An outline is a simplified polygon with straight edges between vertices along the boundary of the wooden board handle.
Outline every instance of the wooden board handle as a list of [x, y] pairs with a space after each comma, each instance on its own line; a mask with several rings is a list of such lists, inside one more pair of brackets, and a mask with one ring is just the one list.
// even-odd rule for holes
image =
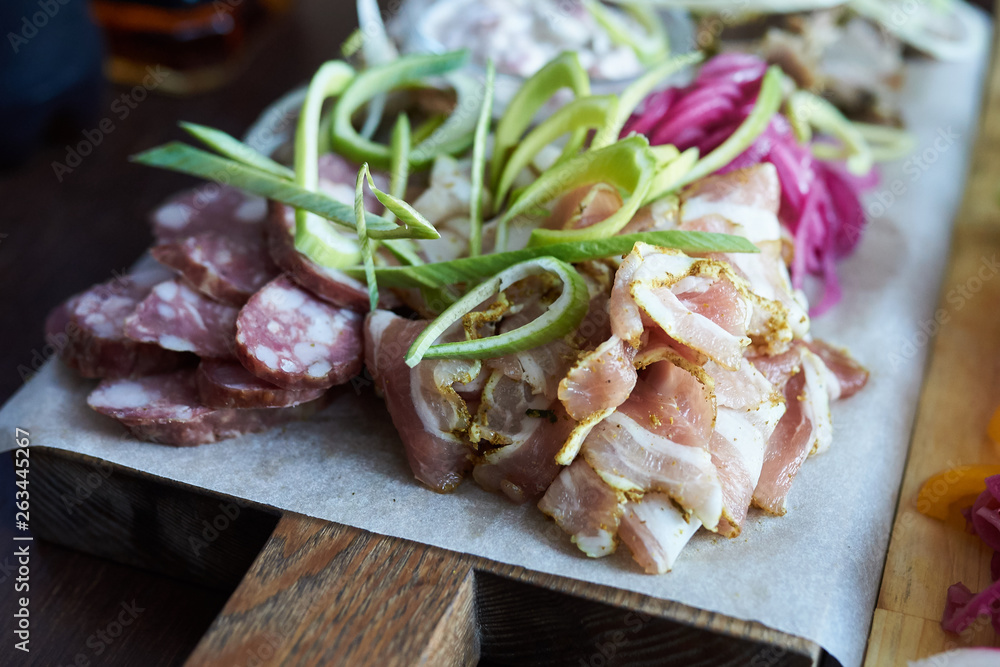
[[248, 573], [186, 663], [188, 667], [230, 667], [234, 665], [362, 665], [472, 665], [479, 659], [479, 647], [475, 631], [474, 580], [469, 557], [423, 545], [389, 538], [295, 514], [286, 514]]

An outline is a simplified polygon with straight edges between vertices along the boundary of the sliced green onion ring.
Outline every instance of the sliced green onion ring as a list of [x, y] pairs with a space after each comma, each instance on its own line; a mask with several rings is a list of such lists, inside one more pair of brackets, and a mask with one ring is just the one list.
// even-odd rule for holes
[[638, 36], [633, 33], [634, 28], [617, 15], [608, 7], [598, 0], [583, 0], [584, 6], [594, 18], [606, 31], [612, 42], [631, 48], [641, 63], [647, 66], [660, 61], [669, 53], [669, 44], [665, 29], [659, 17], [651, 7], [646, 7], [638, 3], [620, 3], [648, 32], [644, 35]]
[[[330, 61], [323, 64], [311, 79], [299, 116], [295, 136], [294, 164], [296, 184], [307, 190], [318, 191], [318, 138], [323, 104], [330, 97], [340, 95], [355, 76], [355, 70], [342, 61]], [[329, 227], [329, 223], [298, 207], [296, 211], [295, 248], [323, 266], [339, 268], [355, 264], [361, 255], [356, 240]]]
[[[756, 253], [760, 250], [745, 237], [714, 233], [670, 230], [620, 235], [599, 239], [556, 244], [513, 251], [487, 254], [477, 257], [467, 257], [449, 261], [413, 266], [376, 267], [376, 274], [382, 287], [415, 288], [427, 287], [434, 288], [457, 284], [474, 284], [513, 265], [545, 256], [550, 256], [565, 262], [573, 263], [628, 254], [637, 242], [677, 249], [687, 253], [731, 252]], [[364, 276], [364, 270], [356, 267], [344, 271], [357, 279]]]
[[552, 60], [524, 82], [511, 100], [499, 121], [494, 132], [494, 144], [491, 165], [491, 176], [495, 192], [509, 152], [519, 143], [522, 136], [532, 123], [535, 115], [553, 96], [560, 89], [569, 88], [576, 97], [584, 97], [590, 94], [590, 84], [588, 74], [581, 64], [575, 52], [564, 52]]
[[357, 235], [364, 267], [370, 302], [371, 311], [377, 310], [379, 298], [373, 258], [373, 250], [367, 234], [363, 187], [366, 177], [371, 188], [375, 186], [367, 164], [363, 164], [357, 175], [354, 208], [356, 217]]
[[586, 139], [586, 132], [604, 127], [613, 120], [616, 115], [618, 103], [617, 97], [613, 95], [588, 96], [569, 102], [532, 130], [521, 140], [505, 164], [496, 191], [496, 202], [503, 202], [514, 180], [523, 169], [529, 166], [537, 153], [567, 132], [571, 135], [563, 151], [560, 161], [576, 155]]
[[[293, 207], [305, 209], [352, 231], [356, 228], [353, 207], [336, 200], [323, 193], [309, 191], [293, 183], [235, 161], [223, 158], [179, 142], [171, 142], [133, 156], [129, 159], [137, 163], [196, 176], [218, 183], [231, 185], [266, 198], [272, 199]], [[430, 224], [422, 224], [409, 227], [400, 226], [368, 211], [366, 215], [369, 238], [381, 239], [406, 238], [436, 239], [441, 236]]]
[[[534, 229], [528, 245], [536, 246], [562, 242], [579, 241], [605, 237], [618, 233], [632, 218], [646, 196], [655, 171], [656, 161], [645, 137], [636, 135], [601, 149], [590, 151], [547, 170], [512, 204], [498, 223], [498, 239], [502, 238], [510, 221], [530, 208], [550, 201], [576, 187], [599, 182], [606, 182], [628, 193], [620, 209], [604, 220], [585, 228], [557, 230]], [[506, 249], [501, 244], [498, 249]]]
[[[846, 165], [851, 173], [862, 176], [870, 172], [874, 162], [871, 151], [864, 137], [853, 124], [838, 109], [825, 99], [807, 91], [797, 90], [790, 95], [789, 106], [795, 108], [798, 116], [820, 131], [832, 136], [840, 141], [847, 156]], [[813, 144], [818, 146], [823, 144]]]
[[[392, 156], [390, 175], [390, 193], [398, 199], [404, 199], [409, 177], [410, 124], [406, 113], [401, 113], [398, 117], [394, 126], [391, 140]], [[415, 265], [423, 263], [409, 239], [397, 239], [384, 242], [385, 247], [401, 262], [408, 265]], [[394, 213], [387, 211], [387, 218], [395, 219]]]
[[470, 204], [470, 223], [469, 254], [474, 257], [480, 255], [482, 251], [483, 193], [484, 184], [487, 142], [492, 114], [494, 91], [495, 66], [491, 58], [487, 63], [482, 104], [476, 126], [474, 138], [471, 171]]
[[657, 200], [679, 189], [685, 178], [698, 161], [699, 151], [695, 146], [686, 150], [657, 171], [654, 177], [644, 204]]
[[198, 124], [180, 121], [179, 126], [207, 146], [221, 155], [284, 179], [291, 180], [295, 178], [295, 172], [291, 169], [258, 152], [245, 143], [220, 130]]
[[773, 116], [777, 112], [782, 100], [781, 84], [783, 76], [782, 71], [776, 66], [770, 66], [764, 76], [757, 100], [752, 111], [738, 128], [726, 140], [707, 155], [700, 159], [678, 186], [686, 185], [713, 173], [730, 162], [750, 146], [759, 135], [764, 132]]
[[[409, 86], [429, 77], [440, 76], [462, 67], [468, 59], [468, 51], [456, 51], [438, 55], [411, 55], [389, 63], [372, 67], [358, 74], [340, 96], [334, 108], [331, 130], [332, 145], [337, 152], [358, 162], [368, 162], [375, 167], [387, 169], [391, 162], [391, 148], [363, 137], [353, 128], [352, 117], [359, 108], [376, 96], [402, 86]], [[438, 154], [458, 152], [468, 147], [474, 128], [475, 116], [462, 112], [468, 89], [456, 83], [463, 81], [460, 77], [453, 80], [459, 97], [457, 110], [445, 122], [410, 153], [410, 167], [417, 168], [430, 164]]]
[[665, 79], [675, 72], [688, 66], [696, 64], [702, 61], [705, 56], [700, 52], [694, 52], [673, 57], [651, 69], [627, 87], [619, 96], [617, 115], [613, 122], [609, 124], [598, 132], [591, 143], [591, 148], [601, 148], [614, 142], [619, 136], [630, 116], [644, 99]]
[[[573, 266], [552, 257], [539, 257], [507, 268], [471, 290], [449, 307], [414, 340], [405, 358], [407, 365], [414, 368], [423, 358], [489, 359], [533, 348], [566, 335], [576, 329], [586, 314], [589, 303], [589, 293], [585, 282]], [[546, 273], [555, 274], [563, 284], [562, 293], [541, 316], [521, 327], [493, 336], [477, 339], [434, 344], [436, 340], [453, 324], [494, 294], [525, 278]]]
[[857, 122], [853, 122], [854, 127], [866, 141], [871, 151], [873, 159], [880, 162], [892, 161], [903, 157], [912, 152], [916, 144], [914, 136], [905, 130], [893, 127]]

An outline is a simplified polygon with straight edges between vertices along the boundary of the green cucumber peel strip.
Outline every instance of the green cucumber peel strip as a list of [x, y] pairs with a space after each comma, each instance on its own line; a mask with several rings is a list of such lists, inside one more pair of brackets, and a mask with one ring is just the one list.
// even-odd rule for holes
[[704, 54], [700, 52], [693, 52], [676, 56], [654, 67], [630, 84], [619, 96], [617, 115], [614, 120], [596, 134], [590, 148], [600, 148], [611, 144], [618, 138], [629, 118], [643, 100], [665, 79], [674, 73], [684, 68], [701, 62], [704, 58]]
[[[416, 266], [376, 267], [376, 274], [382, 287], [407, 288], [435, 288], [458, 284], [475, 284], [482, 280], [516, 264], [546, 256], [570, 263], [628, 254], [637, 242], [680, 250], [687, 253], [731, 252], [756, 253], [760, 250], [745, 237], [717, 233], [671, 230], [613, 236], [606, 238], [529, 248]], [[344, 271], [357, 279], [363, 276], [363, 270], [356, 267]]]
[[474, 257], [480, 255], [482, 251], [483, 195], [486, 159], [486, 147], [493, 107], [495, 72], [494, 62], [490, 59], [487, 63], [483, 99], [474, 135], [471, 171], [470, 202], [470, 223], [469, 254]]
[[749, 147], [758, 136], [765, 131], [771, 119], [780, 106], [782, 99], [781, 83], [784, 73], [776, 66], [770, 66], [764, 75], [757, 100], [752, 111], [738, 128], [721, 144], [712, 151], [700, 159], [678, 185], [678, 188], [698, 180], [715, 172], [729, 163]]
[[270, 173], [280, 178], [291, 180], [295, 178], [295, 172], [291, 169], [258, 152], [245, 143], [220, 130], [198, 124], [180, 121], [179, 126], [191, 135], [216, 152], [223, 156], [257, 169]]
[[496, 189], [496, 202], [503, 202], [518, 174], [532, 163], [533, 158], [545, 147], [566, 133], [571, 135], [557, 164], [577, 154], [585, 141], [587, 131], [600, 129], [612, 123], [617, 114], [618, 98], [612, 95], [582, 97], [569, 102], [529, 132], [518, 144], [506, 162]]
[[580, 241], [611, 236], [618, 233], [632, 218], [646, 197], [655, 172], [656, 159], [644, 136], [635, 135], [604, 148], [587, 152], [546, 171], [515, 201], [498, 223], [498, 238], [505, 236], [506, 226], [513, 218], [534, 206], [547, 202], [576, 187], [599, 182], [606, 182], [628, 193], [620, 209], [604, 220], [586, 228], [557, 230], [534, 229], [528, 245], [535, 246], [563, 242]]
[[[331, 129], [331, 142], [335, 151], [357, 162], [366, 162], [378, 168], [387, 169], [391, 163], [391, 147], [364, 138], [353, 128], [352, 117], [360, 107], [378, 95], [400, 87], [412, 85], [425, 78], [443, 75], [462, 67], [468, 59], [468, 51], [456, 51], [438, 55], [410, 55], [386, 64], [372, 67], [358, 74], [341, 94], [334, 108]], [[456, 79], [455, 83], [459, 101], [456, 111], [439, 127], [410, 153], [410, 166], [416, 169], [430, 164], [438, 154], [458, 152], [468, 147], [475, 119], [462, 112], [463, 95], [468, 93]]]
[[[130, 157], [132, 162], [165, 169], [199, 177], [222, 184], [227, 184], [275, 201], [294, 207], [303, 209], [351, 230], [356, 230], [353, 207], [336, 200], [322, 193], [309, 191], [295, 184], [232, 160], [226, 159], [179, 142], [171, 142]], [[377, 239], [410, 238], [434, 239], [440, 236], [434, 228], [429, 226], [402, 227], [380, 216], [367, 212], [366, 218], [369, 237]]]
[[363, 164], [357, 175], [354, 207], [356, 218], [357, 235], [369, 294], [370, 308], [373, 312], [378, 307], [379, 297], [373, 257], [373, 249], [367, 234], [366, 221], [366, 215], [364, 207], [364, 193], [363, 188], [366, 178], [370, 187], [374, 189], [374, 182], [367, 164]]
[[[323, 64], [311, 79], [301, 108], [295, 133], [294, 150], [295, 183], [303, 188], [312, 191], [318, 191], [318, 144], [323, 104], [328, 98], [342, 94], [356, 73], [353, 68], [342, 61], [330, 61]], [[339, 268], [355, 264], [361, 255], [355, 239], [338, 232], [327, 223], [301, 208], [295, 210], [295, 246], [298, 251], [324, 266]]]
[[681, 153], [657, 171], [654, 177], [644, 204], [657, 200], [679, 189], [686, 176], [697, 163], [699, 156], [698, 148], [692, 147]]
[[[543, 256], [510, 266], [468, 292], [437, 317], [414, 341], [404, 359], [408, 366], [415, 367], [423, 358], [489, 359], [534, 348], [567, 335], [576, 329], [588, 310], [589, 296], [586, 284], [573, 266], [553, 257]], [[478, 339], [434, 344], [434, 340], [441, 336], [449, 327], [494, 294], [525, 278], [550, 272], [559, 277], [563, 285], [562, 293], [542, 315], [527, 324], [505, 333]]]
[[[525, 81], [514, 96], [497, 124], [494, 134], [494, 144], [491, 167], [492, 188], [496, 191], [509, 152], [516, 147], [525, 131], [530, 127], [535, 115], [553, 96], [560, 89], [569, 88], [577, 98], [590, 95], [590, 81], [575, 52], [563, 52]], [[583, 141], [578, 137], [573, 137], [573, 141]], [[585, 136], [585, 130], [579, 132]]]

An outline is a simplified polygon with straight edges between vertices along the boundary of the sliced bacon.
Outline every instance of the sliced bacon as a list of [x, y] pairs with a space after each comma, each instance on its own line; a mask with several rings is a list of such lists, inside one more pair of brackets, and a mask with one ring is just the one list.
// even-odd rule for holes
[[838, 381], [839, 388], [831, 398], [847, 398], [859, 392], [867, 383], [870, 373], [845, 351], [818, 339], [815, 339], [806, 343], [809, 349], [822, 360], [825, 365]]
[[582, 455], [609, 486], [622, 491], [658, 491], [666, 493], [680, 505], [694, 514], [712, 531], [716, 528], [722, 512], [722, 491], [718, 475], [708, 452], [703, 449], [679, 444], [653, 432], [648, 424], [643, 424], [617, 411], [594, 427], [583, 443]]
[[[749, 331], [758, 345], [769, 354], [780, 353], [786, 349], [794, 336], [801, 337], [808, 335], [810, 321], [807, 312], [804, 297], [793, 290], [787, 268], [783, 259], [781, 241], [759, 241], [756, 245], [762, 251], [758, 253], [707, 253], [705, 257], [726, 262], [738, 276], [745, 280], [752, 294], [756, 296]], [[700, 231], [740, 235], [742, 228], [714, 213], [702, 217], [686, 220], [680, 225], [680, 229], [686, 231]]]
[[649, 574], [663, 574], [671, 570], [679, 554], [701, 526], [701, 522], [695, 518], [685, 516], [666, 494], [648, 493], [637, 501], [629, 501], [626, 505], [617, 534], [630, 550], [635, 561]]
[[588, 227], [604, 220], [622, 208], [623, 201], [617, 189], [605, 183], [597, 183], [579, 187], [563, 195], [558, 201], [543, 226], [550, 229], [578, 229]]
[[780, 204], [780, 185], [775, 167], [769, 163], [762, 163], [757, 165], [702, 179], [693, 184], [681, 194], [681, 223], [709, 215], [719, 215], [737, 226], [738, 233], [756, 243], [762, 241], [776, 241], [781, 239], [781, 228], [777, 216]]
[[646, 368], [627, 401], [620, 406], [619, 412], [629, 417], [652, 433], [678, 444], [692, 447], [705, 448], [714, 427], [716, 407], [710, 380], [699, 367], [685, 363], [679, 358], [654, 363]]
[[761, 473], [768, 441], [785, 410], [784, 402], [770, 381], [745, 358], [737, 371], [730, 371], [710, 362], [704, 370], [713, 378], [718, 407], [715, 429], [708, 446], [723, 484], [725, 522], [718, 532], [732, 538], [739, 534]]
[[221, 358], [234, 358], [233, 343], [236, 330], [236, 318], [239, 312], [238, 308], [212, 301], [179, 280], [169, 280], [156, 285], [148, 295], [125, 320], [124, 332], [127, 337], [137, 341], [157, 344], [165, 349], [183, 352], [192, 352], [202, 357]]
[[635, 347], [640, 347], [643, 329], [651, 323], [679, 343], [703, 354], [729, 368], [738, 368], [744, 349], [751, 341], [746, 335], [751, 313], [751, 301], [744, 284], [723, 262], [691, 258], [677, 251], [637, 243], [630, 255], [626, 257], [617, 273], [610, 306], [613, 333]]
[[404, 361], [405, 352], [427, 325], [426, 321], [404, 319], [388, 311], [379, 310], [367, 316], [365, 326], [369, 349], [365, 351], [369, 370], [386, 402], [386, 406], [403, 443], [407, 458], [415, 477], [433, 490], [443, 493], [453, 491], [472, 467], [471, 450], [464, 438], [470, 426], [471, 419], [467, 405], [454, 388], [454, 384], [471, 382], [480, 369], [477, 362], [450, 360], [424, 360], [411, 370]]
[[469, 437], [474, 443], [483, 440], [499, 445], [485, 451], [473, 472], [474, 478], [485, 490], [502, 492], [512, 501], [518, 503], [539, 499], [562, 469], [555, 461], [555, 455], [574, 424], [557, 403], [551, 402], [541, 394], [532, 394], [529, 385], [513, 380], [499, 372], [494, 372], [484, 388], [480, 405]]
[[679, 209], [676, 199], [669, 197], [664, 197], [640, 208], [633, 217], [621, 231], [620, 234], [628, 234], [655, 231], [666, 231], [677, 229], [679, 222]]
[[622, 513], [622, 506], [625, 501], [624, 494], [612, 488], [582, 459], [578, 459], [562, 470], [537, 504], [540, 510], [553, 518], [560, 527], [571, 536], [571, 540], [589, 557], [602, 557], [614, 552], [618, 543], [616, 537]]
[[633, 363], [636, 350], [616, 336], [612, 336], [595, 350], [585, 355], [565, 376], [559, 383], [558, 396], [567, 412], [576, 420], [582, 420], [591, 415], [621, 405], [629, 396], [635, 386], [637, 375]]
[[829, 414], [829, 399], [823, 362], [804, 346], [799, 346], [800, 368], [786, 383], [784, 389], [787, 409], [768, 441], [760, 477], [753, 494], [753, 503], [772, 514], [783, 515], [786, 511], [786, 500], [794, 477], [809, 454], [827, 449], [832, 439], [832, 426]]

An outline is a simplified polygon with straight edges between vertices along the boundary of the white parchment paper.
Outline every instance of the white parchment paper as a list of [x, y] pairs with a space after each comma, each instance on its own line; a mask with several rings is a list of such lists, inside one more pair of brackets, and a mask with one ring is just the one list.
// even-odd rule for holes
[[[984, 43], [977, 61], [958, 64], [918, 62], [910, 66], [904, 97], [906, 122], [918, 140], [915, 158], [885, 167], [881, 184], [869, 202], [870, 225], [859, 252], [841, 266], [846, 299], [833, 311], [813, 324], [816, 335], [848, 347], [872, 371], [871, 382], [862, 394], [834, 406], [835, 440], [830, 452], [808, 460], [794, 483], [787, 517], [770, 519], [753, 511], [741, 536], [731, 541], [701, 532], [682, 555], [673, 573], [661, 576], [642, 575], [623, 548], [612, 557], [593, 561], [582, 556], [562, 533], [532, 506], [518, 507], [467, 482], [453, 495], [440, 496], [414, 482], [385, 409], [369, 390], [348, 392], [314, 420], [265, 433], [196, 448], [178, 449], [124, 439], [117, 423], [89, 411], [84, 400], [94, 382], [80, 380], [59, 363], [50, 363], [0, 410], [0, 433], [12, 433], [15, 426], [30, 429], [32, 444], [65, 448], [180, 481], [329, 520], [555, 574], [632, 590], [766, 625], [819, 643], [848, 667], [861, 664], [880, 579], [922, 376], [930, 328], [976, 123], [986, 50]], [[10, 448], [13, 439], [3, 436], [3, 447]]]

